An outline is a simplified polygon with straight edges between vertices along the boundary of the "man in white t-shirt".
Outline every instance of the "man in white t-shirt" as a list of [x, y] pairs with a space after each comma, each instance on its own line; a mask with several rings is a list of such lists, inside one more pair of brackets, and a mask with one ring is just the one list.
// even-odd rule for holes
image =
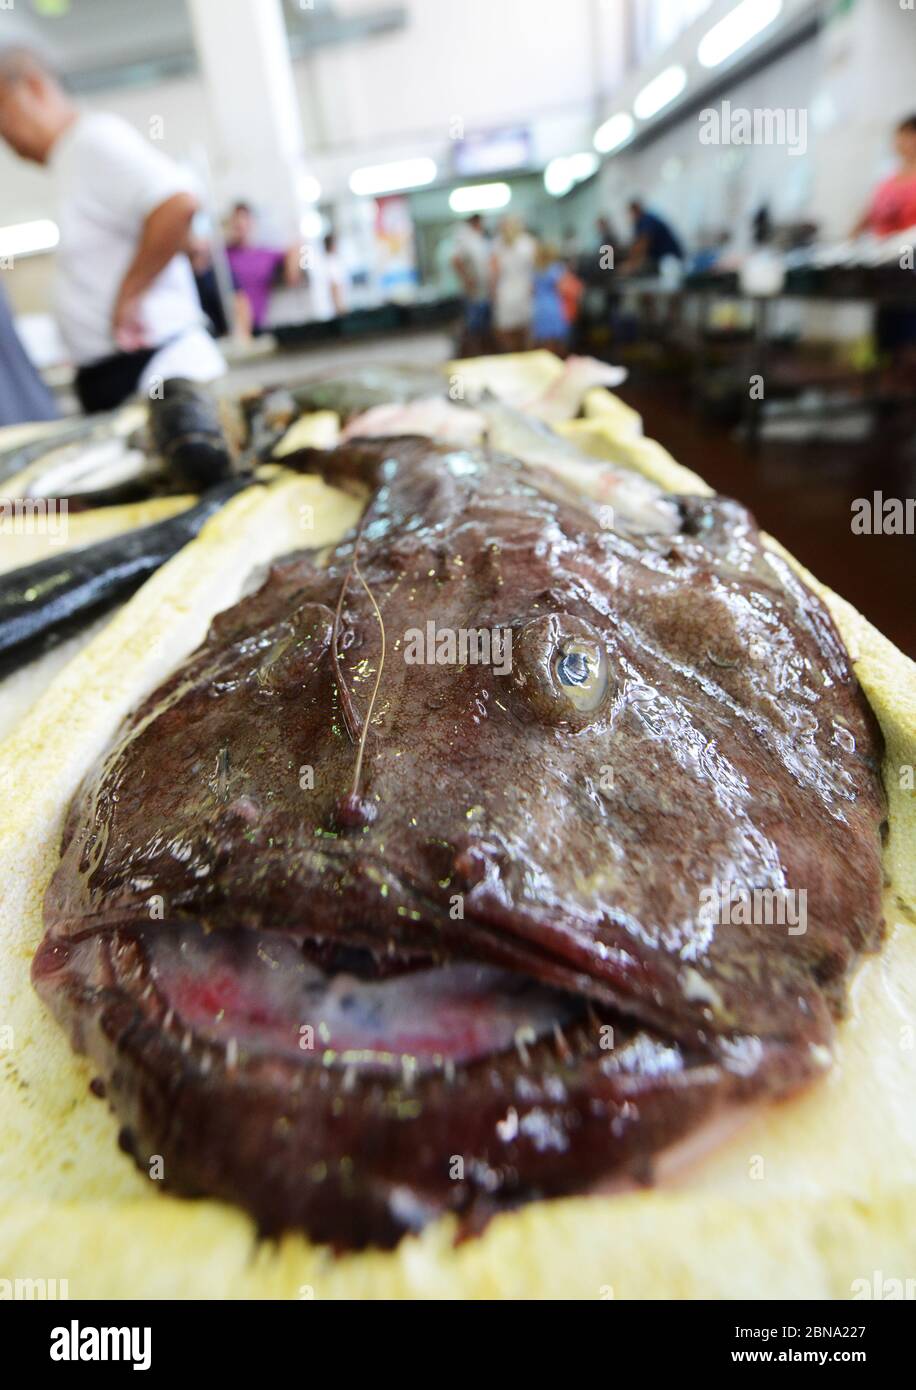
[[315, 245], [310, 246], [310, 261], [307, 278], [309, 295], [309, 319], [325, 322], [348, 313], [350, 280], [345, 264], [337, 250], [335, 234], [329, 233], [323, 237], [320, 249]]
[[54, 76], [33, 53], [20, 48], [0, 49], [0, 135], [19, 156], [49, 167], [58, 182], [61, 238], [57, 255], [56, 311], [64, 341], [77, 368], [76, 389], [86, 412], [114, 407], [135, 391], [146, 392], [168, 376], [210, 381], [225, 371], [223, 358], [207, 331], [186, 249], [198, 204], [186, 173], [127, 123], [114, 115], [80, 113]]

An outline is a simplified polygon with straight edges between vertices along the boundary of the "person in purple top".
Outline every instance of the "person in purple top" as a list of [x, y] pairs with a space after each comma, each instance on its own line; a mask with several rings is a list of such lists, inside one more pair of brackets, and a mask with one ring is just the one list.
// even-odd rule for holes
[[235, 289], [236, 333], [245, 339], [263, 331], [267, 320], [271, 291], [280, 280], [292, 287], [300, 281], [299, 249], [296, 245], [286, 251], [253, 244], [255, 222], [251, 207], [244, 202], [235, 203], [229, 218], [226, 239], [227, 257]]

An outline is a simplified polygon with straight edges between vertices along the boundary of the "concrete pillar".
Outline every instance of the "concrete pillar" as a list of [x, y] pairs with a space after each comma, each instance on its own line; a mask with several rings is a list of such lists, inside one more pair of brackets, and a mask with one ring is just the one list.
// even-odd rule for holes
[[301, 120], [280, 0], [189, 0], [189, 8], [211, 114], [216, 155], [213, 161], [214, 182], [221, 199], [240, 198], [255, 204], [261, 216], [262, 229], [273, 242], [290, 244], [300, 238], [302, 216], [310, 205]]

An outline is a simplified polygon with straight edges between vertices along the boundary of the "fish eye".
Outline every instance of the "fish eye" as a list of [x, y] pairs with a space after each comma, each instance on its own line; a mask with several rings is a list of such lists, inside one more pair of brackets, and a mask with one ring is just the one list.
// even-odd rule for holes
[[535, 714], [546, 722], [581, 725], [605, 703], [610, 684], [608, 661], [605, 643], [598, 632], [585, 620], [566, 614], [552, 614], [526, 623], [519, 633], [516, 659], [513, 663], [514, 684]]
[[582, 638], [572, 638], [562, 643], [555, 658], [554, 668], [557, 683], [565, 696], [578, 711], [593, 711], [602, 702], [608, 686], [607, 660], [603, 644]]

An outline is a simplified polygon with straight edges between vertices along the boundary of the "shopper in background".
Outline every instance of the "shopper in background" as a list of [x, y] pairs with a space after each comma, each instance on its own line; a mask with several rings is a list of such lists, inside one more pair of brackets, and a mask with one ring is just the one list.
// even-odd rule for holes
[[535, 347], [548, 349], [562, 356], [568, 352], [572, 328], [578, 313], [578, 305], [583, 286], [570, 270], [559, 249], [550, 242], [542, 242], [537, 246], [533, 287], [533, 304], [532, 337]]
[[56, 419], [58, 412], [52, 397], [25, 351], [16, 331], [5, 294], [0, 288], [0, 426]]
[[491, 249], [480, 214], [474, 214], [456, 230], [452, 266], [461, 284], [465, 301], [461, 356], [473, 356], [488, 350], [491, 325], [490, 285]]
[[[893, 236], [916, 226], [916, 114], [900, 122], [895, 131], [895, 148], [900, 161], [898, 169], [877, 186], [869, 207], [854, 229], [854, 237], [869, 231], [878, 236]], [[911, 394], [916, 386], [916, 311], [911, 305], [882, 302], [877, 305], [874, 326], [875, 341], [883, 371], [883, 387], [890, 394], [897, 392]]]
[[225, 362], [206, 330], [191, 268], [185, 252], [198, 202], [183, 171], [125, 121], [111, 114], [81, 113], [40, 58], [24, 48], [0, 48], [0, 135], [19, 156], [48, 167], [57, 178], [60, 200], [56, 311], [64, 341], [77, 368], [75, 390], [86, 412], [113, 408], [135, 392], [173, 375], [206, 381], [223, 374]]
[[563, 273], [557, 286], [564, 316], [569, 327], [569, 333], [567, 339], [567, 347], [578, 322], [586, 287], [567, 260], [564, 264]]
[[727, 231], [713, 232], [709, 231], [699, 234], [697, 248], [689, 260], [689, 273], [694, 274], [708, 274], [723, 268], [723, 263], [727, 260], [729, 253], [728, 249], [731, 241], [731, 233]]
[[868, 208], [853, 230], [853, 237], [870, 231], [878, 236], [892, 235], [916, 226], [916, 113], [902, 120], [895, 130], [895, 149], [900, 161], [898, 169], [877, 186]]
[[238, 337], [244, 340], [263, 332], [267, 323], [271, 293], [275, 285], [281, 282], [293, 287], [301, 280], [300, 249], [297, 245], [284, 250], [256, 244], [254, 213], [247, 202], [236, 202], [229, 215], [226, 233], [226, 254], [235, 289], [235, 330]]
[[561, 255], [573, 271], [577, 268], [581, 250], [577, 229], [572, 226], [567, 226], [563, 231], [560, 249]]
[[608, 217], [602, 215], [596, 219], [596, 229], [598, 240], [595, 253], [597, 261], [606, 265], [608, 261], [607, 253], [610, 248], [611, 253], [620, 246], [620, 239], [613, 225]]
[[629, 253], [621, 268], [625, 273], [650, 275], [657, 273], [662, 260], [669, 256], [683, 261], [684, 251], [680, 241], [669, 225], [658, 215], [648, 210], [640, 199], [632, 199], [628, 205], [633, 227], [634, 240]]
[[327, 322], [349, 312], [351, 279], [343, 258], [338, 251], [336, 236], [332, 231], [321, 238], [320, 244], [306, 244], [307, 266], [308, 307], [307, 318], [312, 321]]
[[349, 310], [349, 276], [343, 260], [338, 251], [335, 233], [328, 233], [324, 239], [324, 266], [335, 316], [343, 315]]
[[214, 262], [212, 245], [207, 238], [191, 234], [187, 250], [201, 305], [208, 321], [210, 334], [218, 338], [227, 336], [230, 331]]
[[520, 218], [511, 214], [503, 218], [493, 251], [491, 267], [494, 323], [498, 345], [504, 351], [523, 351], [528, 344], [533, 308], [533, 277], [536, 243], [526, 231]]

